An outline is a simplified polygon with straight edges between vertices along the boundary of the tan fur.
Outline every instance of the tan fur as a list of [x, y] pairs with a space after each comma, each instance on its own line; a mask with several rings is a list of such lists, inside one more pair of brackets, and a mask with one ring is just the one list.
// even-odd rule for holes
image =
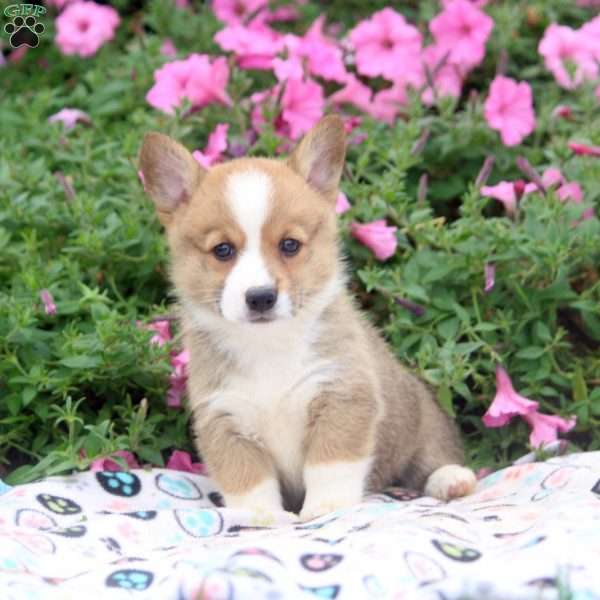
[[[323, 291], [325, 284], [343, 276], [343, 266], [339, 258], [334, 204], [345, 151], [344, 129], [338, 117], [327, 117], [303, 140], [287, 162], [264, 159], [240, 159], [203, 171], [190, 166], [186, 149], [167, 138], [153, 134], [145, 139], [141, 162], [147, 185], [165, 224], [172, 255], [172, 278], [180, 300], [185, 346], [190, 349], [189, 400], [198, 447], [212, 475], [225, 493], [240, 495], [269, 478], [279, 479], [286, 506], [299, 511], [304, 493], [300, 468], [373, 459], [365, 488], [375, 492], [395, 482], [422, 489], [428, 477], [441, 466], [462, 462], [463, 456], [457, 431], [428, 388], [397, 361], [377, 331], [362, 316], [343, 286], [328, 299]], [[232, 173], [250, 170], [265, 172], [273, 184], [271, 210], [261, 232], [261, 254], [280, 292], [287, 291], [292, 299], [292, 318], [267, 324], [232, 325], [219, 318], [218, 298], [234, 262], [219, 262], [210, 250], [224, 240], [244, 249], [244, 233], [231, 214], [226, 201], [226, 182]], [[298, 449], [302, 463], [297, 466], [294, 452], [279, 457], [281, 439], [294, 443], [293, 434], [299, 425], [303, 430]], [[303, 242], [299, 254], [287, 258], [278, 250], [279, 241], [290, 236]], [[283, 386], [280, 392], [253, 378], [253, 367]], [[249, 394], [273, 393], [273, 403], [261, 408], [261, 398], [243, 396], [247, 387]], [[448, 497], [470, 492], [472, 484], [457, 481]], [[288, 343], [291, 361], [309, 365], [306, 372], [290, 363], [290, 382], [285, 377]], [[201, 306], [211, 315], [210, 327], [198, 323], [197, 309]], [[282, 414], [280, 437], [268, 427]], [[269, 372], [269, 356], [283, 365]], [[266, 412], [262, 422], [255, 414], [254, 404]], [[315, 308], [321, 298], [326, 298], [326, 306]], [[238, 409], [248, 417], [240, 420]]]

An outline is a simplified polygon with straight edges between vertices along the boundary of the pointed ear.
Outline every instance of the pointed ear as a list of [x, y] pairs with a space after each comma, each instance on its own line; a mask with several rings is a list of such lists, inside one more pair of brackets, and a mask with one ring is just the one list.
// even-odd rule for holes
[[165, 225], [169, 224], [175, 211], [183, 204], [189, 202], [195, 188], [201, 180], [204, 171], [185, 147], [165, 135], [153, 132], [145, 135], [140, 155], [140, 169], [143, 176], [144, 188], [155, 204], [160, 221]]
[[288, 165], [299, 174], [313, 187], [331, 201], [335, 201], [344, 162], [346, 147], [346, 135], [341, 118], [335, 115], [331, 115], [322, 119], [314, 128], [309, 131], [288, 159]]

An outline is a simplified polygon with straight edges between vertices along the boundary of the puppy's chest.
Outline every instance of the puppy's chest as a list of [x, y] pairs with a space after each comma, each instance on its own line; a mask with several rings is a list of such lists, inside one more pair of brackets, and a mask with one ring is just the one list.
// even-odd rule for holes
[[303, 442], [306, 430], [308, 409], [311, 402], [334, 375], [336, 366], [330, 361], [322, 359], [310, 352], [304, 352], [283, 356], [262, 356], [248, 362], [243, 370], [230, 378], [224, 387], [222, 398], [229, 398], [226, 409], [235, 419], [241, 433], [260, 444], [268, 451], [281, 475], [294, 487], [301, 486], [303, 459]]

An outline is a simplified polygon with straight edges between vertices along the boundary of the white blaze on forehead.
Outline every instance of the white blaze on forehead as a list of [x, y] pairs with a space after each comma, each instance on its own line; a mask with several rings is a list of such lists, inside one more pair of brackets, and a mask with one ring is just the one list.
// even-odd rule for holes
[[234, 321], [244, 321], [247, 317], [247, 309], [244, 296], [249, 288], [263, 286], [273, 286], [275, 283], [267, 268], [261, 252], [261, 236], [262, 228], [270, 212], [273, 185], [270, 178], [264, 171], [252, 170], [231, 174], [226, 183], [226, 198], [232, 214], [245, 235], [245, 246], [239, 250], [235, 265], [226, 280], [221, 301], [221, 312], [226, 319]]

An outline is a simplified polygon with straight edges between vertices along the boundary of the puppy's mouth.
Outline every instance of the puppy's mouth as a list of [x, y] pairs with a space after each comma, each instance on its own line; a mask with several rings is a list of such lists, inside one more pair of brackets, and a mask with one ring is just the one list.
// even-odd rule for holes
[[267, 323], [275, 321], [277, 317], [275, 315], [261, 314], [250, 314], [247, 318], [247, 322], [252, 323]]

